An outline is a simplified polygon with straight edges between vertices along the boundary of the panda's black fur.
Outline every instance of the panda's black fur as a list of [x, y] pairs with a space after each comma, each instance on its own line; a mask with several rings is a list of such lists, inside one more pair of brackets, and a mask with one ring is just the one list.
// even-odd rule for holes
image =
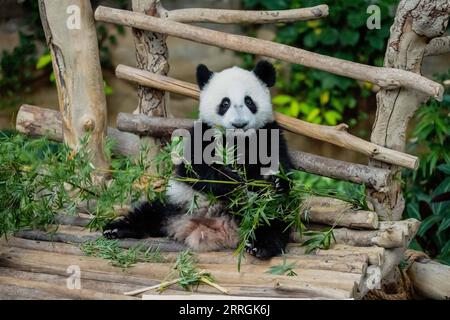
[[[234, 248], [238, 243], [238, 219], [227, 212], [226, 205], [230, 194], [237, 185], [233, 184], [202, 182], [198, 181], [194, 183], [172, 181], [169, 193], [169, 201], [162, 202], [158, 200], [151, 203], [145, 202], [133, 209], [128, 215], [110, 223], [104, 228], [104, 235], [108, 238], [136, 238], [169, 236], [195, 250], [200, 251], [216, 250], [223, 248]], [[255, 230], [255, 240], [247, 245], [247, 251], [260, 259], [267, 259], [283, 252], [289, 239], [290, 230], [284, 221], [271, 221], [270, 225], [263, 226]], [[194, 178], [199, 180], [242, 181], [241, 177], [229, 166], [217, 164], [193, 163], [188, 167], [183, 163], [176, 167], [175, 176], [183, 178]], [[269, 134], [262, 136], [256, 131], [259, 147], [259, 140], [265, 138], [270, 153], [270, 131], [279, 133], [279, 161], [281, 169], [285, 172], [291, 171], [293, 167], [289, 158], [287, 145], [280, 128], [276, 121], [272, 120], [257, 129], [267, 129]], [[260, 163], [259, 158], [257, 164], [248, 164], [248, 158], [245, 165], [246, 178], [259, 180], [264, 179], [272, 181], [276, 187], [277, 192], [288, 192], [290, 187], [288, 181], [274, 175], [270, 176], [262, 176], [260, 168], [268, 166]], [[272, 65], [265, 61], [261, 61], [252, 72], [265, 86], [270, 87], [275, 83], [275, 71]], [[212, 205], [205, 202], [192, 214], [186, 214], [187, 208], [187, 200], [195, 195], [201, 195], [204, 199], [206, 194], [212, 194], [220, 199], [219, 203]], [[214, 75], [205, 65], [200, 65], [197, 69], [197, 82], [202, 91]], [[193, 160], [195, 134], [200, 133], [192, 128], [190, 132], [191, 136], [191, 151]], [[201, 122], [201, 133], [212, 128], [209, 123]], [[212, 142], [203, 140], [202, 150]], [[256, 112], [249, 107], [252, 113]], [[246, 151], [249, 141], [247, 140]], [[224, 134], [223, 139], [227, 141]]]

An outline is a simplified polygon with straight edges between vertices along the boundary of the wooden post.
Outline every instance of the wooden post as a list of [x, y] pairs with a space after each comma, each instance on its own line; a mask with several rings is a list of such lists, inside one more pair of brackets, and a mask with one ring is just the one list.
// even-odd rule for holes
[[39, 10], [49, 49], [52, 56], [52, 60], [58, 92], [59, 103], [62, 116], [64, 140], [71, 148], [76, 149], [80, 147], [80, 141], [87, 133], [91, 135], [88, 146], [91, 151], [92, 163], [98, 168], [107, 168], [108, 164], [103, 150], [106, 134], [106, 124], [107, 113], [103, 79], [101, 70], [95, 25], [92, 8], [89, 0], [39, 0]]
[[[428, 44], [433, 38], [441, 36], [446, 30], [449, 18], [450, 4], [447, 0], [402, 0], [398, 7], [394, 23], [391, 29], [391, 35], [387, 45], [387, 49], [385, 57], [385, 67], [402, 69], [420, 74], [422, 60]], [[395, 89], [382, 88], [377, 95], [377, 111], [371, 137], [371, 141], [379, 145], [398, 151], [404, 151], [407, 125], [419, 106], [428, 99], [428, 95], [411, 88], [402, 87]], [[397, 220], [401, 219], [405, 204], [401, 188], [401, 169], [397, 166], [370, 159], [370, 165], [375, 167], [388, 169], [392, 171], [394, 178], [387, 192], [380, 192], [373, 189], [368, 189], [367, 196], [377, 212], [382, 218]]]
[[[133, 28], [133, 32], [136, 50], [137, 67], [159, 75], [167, 75], [169, 70], [168, 57], [168, 50], [166, 42], [166, 35], [159, 33], [155, 33]], [[137, 109], [133, 112], [136, 114], [143, 114], [148, 116], [167, 117], [166, 102], [169, 94], [164, 91], [139, 85], [138, 88], [138, 95], [139, 99]], [[160, 14], [158, 10], [163, 8], [159, 4], [159, 0], [132, 0], [132, 7], [133, 11], [152, 16], [159, 16]], [[148, 155], [149, 159], [153, 159], [159, 151], [158, 145], [160, 144], [160, 139], [152, 137], [143, 137], [141, 140], [150, 147]]]

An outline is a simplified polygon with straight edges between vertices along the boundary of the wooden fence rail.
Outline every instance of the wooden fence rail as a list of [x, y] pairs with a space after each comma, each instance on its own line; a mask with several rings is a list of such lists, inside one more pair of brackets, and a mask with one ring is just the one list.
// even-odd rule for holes
[[[393, 150], [388, 149], [361, 139], [350, 134], [346, 131], [347, 127], [344, 123], [336, 126], [329, 126], [313, 124], [275, 112], [276, 119], [283, 128], [289, 131], [323, 141], [324, 141], [361, 153], [378, 160], [412, 169], [416, 169], [419, 161], [417, 157]], [[116, 69], [116, 75], [120, 78], [138, 83], [139, 85], [151, 87], [187, 96], [195, 99], [199, 99], [199, 90], [197, 85], [179, 80], [123, 65], [119, 65]]]
[[[388, 170], [373, 168], [363, 165], [328, 158], [299, 151], [291, 151], [291, 157], [294, 165], [299, 169], [310, 173], [365, 185], [380, 191], [384, 191], [386, 187], [390, 182], [391, 176]], [[20, 132], [32, 136], [46, 136], [52, 140], [62, 142], [63, 138], [61, 113], [55, 110], [48, 109], [30, 105], [22, 105], [19, 110], [16, 121], [16, 129]], [[193, 125], [193, 119], [181, 119], [150, 117], [140, 114], [132, 116], [121, 112], [119, 119], [127, 118], [131, 116], [135, 124], [141, 128], [141, 133], [146, 130], [158, 137], [170, 134], [175, 128], [188, 128]], [[140, 141], [139, 136], [113, 128], [108, 127], [107, 130], [108, 137], [114, 140], [113, 153], [129, 156], [138, 154], [140, 146]]]
[[277, 43], [245, 36], [235, 35], [154, 17], [139, 13], [99, 6], [95, 12], [96, 21], [102, 21], [165, 34], [196, 42], [215, 46], [240, 52], [245, 52], [282, 60], [288, 62], [298, 64], [358, 80], [370, 82], [384, 88], [406, 87], [433, 97], [438, 100], [442, 100], [444, 90], [442, 85], [412, 72], [399, 69], [374, 67], [319, 54]]

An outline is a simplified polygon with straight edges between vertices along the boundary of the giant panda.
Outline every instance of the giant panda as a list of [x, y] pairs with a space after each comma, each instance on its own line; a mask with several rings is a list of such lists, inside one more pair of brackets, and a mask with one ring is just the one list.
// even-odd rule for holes
[[[144, 202], [137, 206], [127, 215], [107, 224], [103, 233], [106, 238], [135, 238], [168, 236], [186, 245], [194, 251], [209, 251], [236, 247], [239, 241], [238, 231], [239, 219], [228, 212], [226, 203], [230, 200], [229, 195], [236, 186], [232, 184], [215, 183], [210, 181], [241, 181], [242, 177], [229, 165], [214, 163], [210, 164], [200, 163], [180, 163], [174, 171], [174, 177], [193, 177], [199, 181], [188, 182], [170, 179], [167, 187], [164, 201]], [[204, 65], [198, 65], [196, 75], [200, 90], [199, 109], [199, 122], [201, 130], [190, 129], [191, 145], [198, 134], [203, 134], [206, 130], [219, 127], [228, 130], [238, 130], [244, 133], [254, 129], [259, 143], [263, 140], [271, 150], [271, 134], [275, 134], [278, 140], [278, 169], [288, 173], [293, 169], [282, 130], [274, 119], [269, 88], [275, 84], [276, 73], [272, 64], [262, 59], [251, 72], [238, 67], [229, 68], [219, 72], [212, 72]], [[246, 251], [260, 259], [268, 259], [283, 252], [289, 239], [289, 229], [287, 223], [280, 220], [257, 228], [253, 239], [246, 246]], [[281, 178], [275, 172], [261, 174], [263, 164], [259, 161], [243, 164], [247, 179], [268, 180], [274, 184], [276, 192], [289, 192], [289, 180]], [[198, 205], [193, 212], [186, 214], [194, 196]], [[210, 193], [221, 200], [213, 204], [208, 201]], [[267, 134], [262, 136], [260, 129], [266, 129]], [[202, 152], [206, 147], [206, 142], [202, 142]], [[251, 143], [246, 141], [246, 148]], [[189, 152], [194, 152], [194, 146]]]

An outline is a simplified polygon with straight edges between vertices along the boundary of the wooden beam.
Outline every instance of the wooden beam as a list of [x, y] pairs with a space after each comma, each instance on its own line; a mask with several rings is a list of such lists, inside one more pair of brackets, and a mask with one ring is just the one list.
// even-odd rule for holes
[[402, 87], [411, 88], [441, 101], [444, 89], [442, 85], [416, 74], [402, 70], [369, 66], [341, 59], [335, 58], [280, 44], [269, 41], [243, 36], [230, 34], [168, 20], [156, 18], [133, 12], [99, 6], [94, 14], [98, 21], [108, 22], [165, 34], [197, 42], [237, 51], [250, 53], [282, 60], [287, 62], [294, 63], [362, 81], [367, 81], [387, 89]]
[[[43, 108], [31, 105], [24, 104], [19, 109], [16, 119], [16, 130], [29, 136], [36, 137], [45, 136], [51, 140], [59, 142], [63, 142], [63, 137], [62, 118], [61, 113], [55, 110]], [[138, 154], [140, 146], [140, 141], [139, 137], [133, 134], [122, 132], [114, 128], [108, 127], [107, 130], [107, 134], [109, 138], [115, 141], [112, 149], [114, 153], [127, 156], [132, 156]]]
[[[297, 169], [319, 175], [366, 185], [379, 190], [384, 190], [385, 186], [389, 184], [390, 176], [389, 171], [343, 161], [336, 160], [307, 153], [298, 151], [292, 151], [291, 156], [292, 160]], [[46, 136], [55, 141], [61, 142], [63, 138], [61, 114], [55, 110], [47, 109], [29, 105], [22, 105], [19, 110], [16, 121], [16, 129], [20, 132], [32, 136]], [[108, 137], [116, 142], [113, 146], [113, 153], [129, 156], [136, 155], [139, 151], [140, 141], [139, 136], [108, 127]], [[192, 123], [193, 119], [183, 119], [157, 118], [158, 122], [158, 126], [177, 121], [176, 123], [163, 130], [159, 129], [154, 131], [162, 131], [162, 133], [169, 133], [178, 126], [184, 127], [188, 128]]]
[[[106, 100], [104, 92], [104, 85], [100, 63], [97, 36], [90, 0], [62, 0], [58, 1], [46, 0], [39, 0], [40, 15], [47, 42], [52, 58], [53, 70], [55, 74], [60, 110], [63, 115], [62, 119], [64, 136], [64, 140], [71, 148], [76, 149], [80, 147], [80, 141], [86, 134], [90, 133], [89, 147], [92, 151], [91, 155], [93, 164], [98, 168], [108, 168], [109, 164], [104, 153], [104, 145], [106, 136], [107, 118]], [[77, 8], [72, 25], [69, 17], [65, 12], [68, 7]]]
[[161, 17], [174, 21], [186, 23], [198, 23], [203, 22], [223, 24], [256, 24], [281, 23], [312, 20], [322, 18], [328, 16], [329, 10], [328, 5], [324, 4], [308, 8], [302, 8], [286, 10], [261, 11], [241, 10], [211, 9], [198, 8], [178, 9], [169, 11], [165, 10]]
[[[366, 155], [370, 157], [384, 162], [397, 164], [397, 165], [412, 169], [417, 169], [419, 161], [417, 157], [396, 151], [388, 149], [354, 136], [348, 133], [346, 124], [340, 124], [336, 126], [330, 126], [314, 124], [287, 116], [275, 111], [275, 117], [279, 124], [285, 129], [292, 132], [337, 145]], [[123, 65], [119, 65], [116, 69], [116, 75], [120, 78], [128, 80], [146, 86], [155, 87], [175, 93], [185, 95], [195, 99], [199, 99], [199, 90], [197, 85], [166, 77]], [[128, 131], [132, 128], [129, 122], [130, 127], [125, 127], [127, 119], [124, 115], [120, 120], [119, 129]]]

